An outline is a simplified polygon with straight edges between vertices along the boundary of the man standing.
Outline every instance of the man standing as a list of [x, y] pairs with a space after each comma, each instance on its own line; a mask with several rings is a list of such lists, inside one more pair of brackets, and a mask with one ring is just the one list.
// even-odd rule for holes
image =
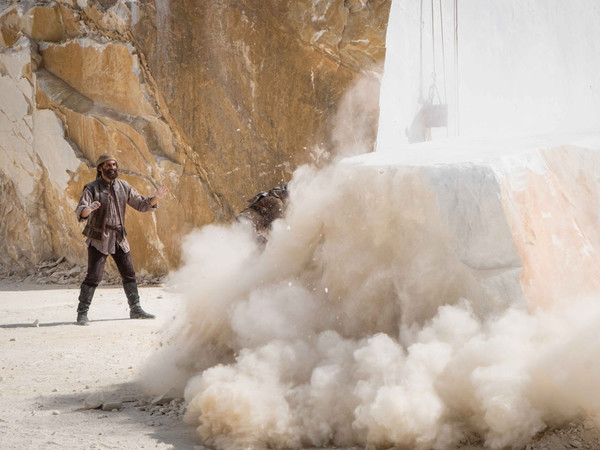
[[130, 319], [152, 319], [156, 317], [141, 309], [135, 273], [125, 230], [125, 210], [128, 205], [141, 212], [151, 211], [157, 208], [158, 201], [168, 192], [168, 188], [161, 186], [152, 197], [144, 197], [125, 181], [118, 179], [118, 163], [111, 154], [102, 154], [96, 164], [98, 178], [85, 186], [78, 205], [75, 211], [80, 222], [87, 221], [83, 233], [87, 238], [86, 243], [88, 247], [88, 267], [86, 276], [81, 286], [77, 311], [77, 325], [89, 325], [87, 314], [96, 288], [102, 279], [107, 256], [110, 254], [115, 262], [121, 276], [124, 289], [130, 309]]

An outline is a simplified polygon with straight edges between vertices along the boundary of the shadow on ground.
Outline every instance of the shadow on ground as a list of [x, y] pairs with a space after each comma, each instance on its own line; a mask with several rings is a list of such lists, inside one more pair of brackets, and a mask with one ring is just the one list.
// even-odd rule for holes
[[[176, 407], [152, 404], [153, 399], [144, 394], [138, 382], [129, 382], [111, 386], [101, 390], [93, 390], [68, 394], [47, 395], [39, 396], [36, 400], [41, 405], [40, 409], [48, 411], [56, 410], [57, 406], [62, 410], [61, 414], [72, 413], [86, 416], [81, 422], [93, 423], [102, 417], [109, 421], [109, 426], [114, 420], [120, 423], [127, 422], [140, 434], [151, 436], [154, 442], [170, 446], [176, 449], [194, 449], [201, 448], [210, 449], [200, 442], [195, 430], [184, 423], [182, 416], [183, 408], [178, 411]], [[85, 402], [92, 394], [103, 394], [103, 405], [116, 404], [122, 409], [106, 411], [101, 408], [85, 408]], [[166, 414], [160, 410], [171, 410]], [[182, 402], [182, 398], [175, 401]]]
[[[58, 322], [20, 323], [4, 324], [0, 324], [0, 328], [8, 329], [19, 328], [24, 328], [47, 327], [66, 326], [77, 325], [75, 321], [70, 322]], [[132, 320], [128, 318], [117, 318], [115, 319], [102, 319], [90, 320], [90, 323], [97, 322], [113, 322], [117, 321]]]

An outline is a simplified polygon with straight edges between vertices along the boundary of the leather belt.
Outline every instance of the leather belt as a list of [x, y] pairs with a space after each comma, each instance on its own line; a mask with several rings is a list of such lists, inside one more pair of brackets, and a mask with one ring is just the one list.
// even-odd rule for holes
[[106, 224], [106, 228], [116, 231], [120, 231], [122, 230], [122, 226], [120, 225], [115, 226], [113, 225]]

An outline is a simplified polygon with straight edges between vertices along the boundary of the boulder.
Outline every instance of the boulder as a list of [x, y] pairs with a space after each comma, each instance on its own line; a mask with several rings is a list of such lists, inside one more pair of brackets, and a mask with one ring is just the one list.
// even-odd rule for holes
[[[394, 206], [400, 216], [410, 219], [414, 226], [405, 235], [410, 241], [427, 243], [412, 256], [416, 262], [429, 252], [436, 257], [433, 266], [441, 269], [446, 281], [441, 284], [432, 281], [432, 289], [427, 295], [429, 304], [435, 303], [436, 290], [455, 291], [451, 296], [454, 302], [461, 298], [478, 299], [474, 306], [487, 316], [491, 311], [504, 309], [513, 304], [529, 308], [545, 307], [564, 300], [597, 293], [600, 288], [600, 265], [597, 258], [600, 245], [600, 182], [596, 174], [600, 169], [600, 134], [538, 137], [534, 138], [434, 142], [407, 147], [398, 152], [378, 152], [345, 160], [344, 165], [352, 166], [358, 171], [361, 184], [370, 186], [394, 183], [396, 195], [403, 197], [402, 206]], [[445, 303], [449, 300], [447, 295], [440, 295]], [[406, 255], [408, 247], [401, 251]]]

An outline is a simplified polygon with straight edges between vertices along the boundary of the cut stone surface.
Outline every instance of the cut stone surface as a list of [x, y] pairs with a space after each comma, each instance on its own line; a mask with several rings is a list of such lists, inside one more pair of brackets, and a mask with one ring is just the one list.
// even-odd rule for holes
[[415, 216], [428, 240], [446, 251], [449, 266], [464, 277], [464, 297], [482, 299], [480, 307], [491, 308], [523, 299], [529, 307], [546, 306], [567, 298], [597, 293], [600, 288], [600, 267], [598, 256], [600, 245], [600, 182], [600, 134], [582, 135], [569, 135], [512, 139], [454, 141], [450, 140], [415, 145], [396, 152], [378, 152], [345, 160], [345, 164], [355, 166], [359, 171], [364, 184], [385, 183], [387, 179], [413, 180], [410, 190], [399, 190], [397, 195], [414, 196], [420, 201], [411, 202]]

